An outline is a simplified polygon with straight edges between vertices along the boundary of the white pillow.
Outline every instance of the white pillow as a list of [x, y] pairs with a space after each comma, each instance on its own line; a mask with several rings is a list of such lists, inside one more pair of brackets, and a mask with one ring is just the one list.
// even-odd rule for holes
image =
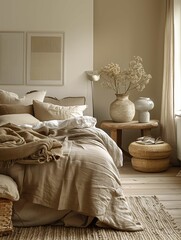
[[18, 125], [29, 124], [33, 125], [39, 123], [39, 120], [37, 119], [33, 116], [30, 114], [27, 113], [23, 114], [13, 114], [1, 115], [0, 118], [0, 126], [5, 125], [3, 124], [12, 123]]
[[4, 175], [0, 174], [0, 198], [3, 198], [8, 199], [14, 201], [20, 200], [19, 199], [19, 195], [18, 188], [16, 183], [11, 177]]
[[49, 103], [44, 103], [37, 101], [33, 101], [34, 115], [35, 117], [41, 121], [56, 120], [64, 120], [76, 117], [83, 116], [83, 112], [87, 107], [87, 105], [68, 106], [62, 106], [56, 105]]
[[24, 97], [20, 98], [19, 97], [16, 93], [5, 91], [4, 90], [0, 89], [0, 103], [3, 104], [16, 104], [31, 105], [33, 102], [33, 100], [37, 100], [41, 102], [43, 102], [46, 94], [46, 91], [33, 91], [29, 93], [27, 93]]
[[63, 129], [70, 129], [81, 128], [79, 129], [86, 128], [90, 128], [95, 127], [97, 122], [96, 118], [95, 118], [91, 116], [81, 116], [77, 117], [65, 120], [52, 120], [40, 122], [37, 124], [33, 126], [29, 125], [30, 126], [25, 125], [23, 126], [35, 129], [38, 129], [44, 126], [54, 129], [54, 128]]

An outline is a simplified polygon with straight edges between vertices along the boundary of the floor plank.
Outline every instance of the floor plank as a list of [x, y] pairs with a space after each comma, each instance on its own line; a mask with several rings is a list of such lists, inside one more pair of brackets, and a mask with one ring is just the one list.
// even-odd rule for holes
[[179, 190], [181, 194], [181, 182], [180, 184], [176, 183], [177, 184], [171, 183], [172, 184], [168, 183], [159, 183], [159, 185], [157, 181], [157, 183], [147, 183], [143, 182], [141, 183], [137, 183], [131, 184], [126, 182], [125, 184], [124, 182], [124, 187], [130, 189], [137, 187], [135, 188], [140, 189], [146, 189], [146, 190], [148, 189], [153, 190], [160, 189], [160, 187], [163, 191], [166, 190], [168, 191], [173, 190]]
[[122, 183], [133, 184], [131, 183], [137, 184], [141, 183], [145, 184], [158, 183], [158, 180], [160, 184], [164, 184], [168, 183], [166, 184], [172, 184], [173, 182], [174, 186], [176, 184], [181, 184], [181, 180], [175, 177], [153, 177], [155, 178], [151, 177], [147, 176], [148, 177], [144, 176], [146, 177], [138, 177], [140, 178], [136, 177], [134, 178], [121, 177], [121, 179]]
[[175, 195], [169, 195], [171, 194], [167, 195], [166, 194], [164, 195], [157, 194], [157, 198], [158, 197], [160, 201], [176, 201], [181, 200], [181, 194]]

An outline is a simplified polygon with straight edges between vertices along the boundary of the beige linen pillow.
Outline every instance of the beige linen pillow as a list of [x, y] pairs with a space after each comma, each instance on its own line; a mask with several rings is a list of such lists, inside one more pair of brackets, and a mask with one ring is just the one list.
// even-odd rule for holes
[[12, 123], [18, 125], [28, 124], [33, 125], [39, 123], [39, 120], [37, 119], [33, 116], [30, 114], [27, 113], [23, 114], [13, 114], [1, 115], [0, 118], [0, 126], [5, 125], [3, 124]]
[[5, 91], [1, 89], [0, 90], [0, 104], [16, 104], [31, 105], [33, 102], [33, 100], [37, 100], [43, 102], [44, 99], [46, 94], [46, 91], [34, 91], [27, 93], [24, 97], [20, 98], [19, 97], [18, 95], [12, 92]]
[[13, 104], [0, 104], [0, 115], [12, 114], [25, 113], [29, 113], [29, 114], [33, 115], [33, 105], [29, 105]]
[[80, 116], [83, 116], [83, 112], [87, 107], [86, 105], [68, 106], [61, 106], [49, 103], [44, 103], [37, 101], [33, 101], [34, 114], [36, 118], [40, 120], [40, 121], [57, 120], [64, 120]]
[[3, 198], [8, 199], [14, 201], [20, 200], [19, 199], [19, 195], [18, 188], [16, 183], [11, 177], [4, 175], [0, 174], [0, 198]]

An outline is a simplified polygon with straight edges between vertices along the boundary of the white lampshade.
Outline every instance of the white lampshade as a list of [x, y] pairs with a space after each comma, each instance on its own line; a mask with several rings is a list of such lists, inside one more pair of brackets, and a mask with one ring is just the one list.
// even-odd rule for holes
[[100, 73], [99, 75], [98, 71], [86, 71], [87, 76], [90, 81], [99, 81], [100, 79]]

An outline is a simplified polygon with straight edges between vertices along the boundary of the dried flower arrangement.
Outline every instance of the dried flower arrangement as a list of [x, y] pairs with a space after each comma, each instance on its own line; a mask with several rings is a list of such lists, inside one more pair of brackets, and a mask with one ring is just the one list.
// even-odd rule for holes
[[142, 91], [149, 82], [152, 77], [151, 75], [146, 73], [143, 66], [143, 61], [141, 57], [137, 56], [136, 56], [130, 61], [129, 65], [129, 69], [121, 71], [119, 64], [111, 63], [105, 66], [100, 70], [101, 82], [102, 86], [110, 88], [115, 91], [116, 94], [119, 94], [128, 95], [130, 91], [134, 90], [141, 91]]

